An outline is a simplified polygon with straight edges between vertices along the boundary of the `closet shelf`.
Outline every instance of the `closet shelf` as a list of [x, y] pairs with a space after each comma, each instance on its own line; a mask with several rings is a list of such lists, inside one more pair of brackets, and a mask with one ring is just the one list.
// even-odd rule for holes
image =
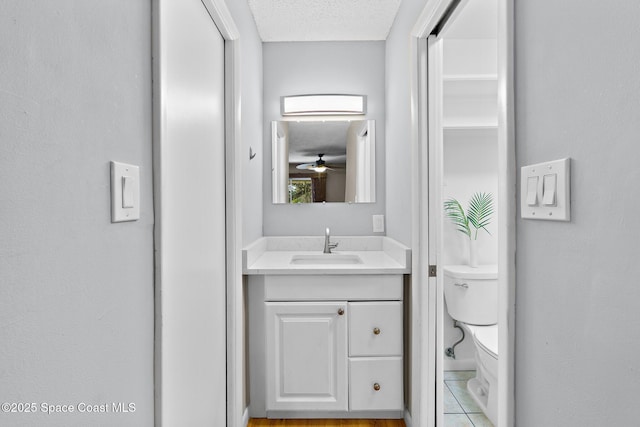
[[483, 125], [467, 126], [448, 126], [443, 127], [443, 141], [446, 146], [453, 143], [460, 143], [476, 145], [479, 144], [494, 144], [497, 142], [498, 130], [498, 126]]
[[445, 97], [453, 96], [476, 97], [497, 97], [497, 75], [486, 74], [480, 75], [445, 75], [443, 78], [443, 93]]
[[445, 74], [443, 77], [443, 81], [497, 81], [497, 74]]
[[469, 131], [496, 131], [498, 128], [497, 123], [495, 124], [489, 123], [485, 124], [479, 123], [474, 124], [470, 123], [469, 124], [457, 123], [446, 123], [443, 127], [444, 132]]

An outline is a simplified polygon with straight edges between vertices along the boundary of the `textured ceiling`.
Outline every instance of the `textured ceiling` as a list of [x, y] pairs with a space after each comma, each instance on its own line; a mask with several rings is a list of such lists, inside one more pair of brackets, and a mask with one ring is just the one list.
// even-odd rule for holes
[[288, 121], [289, 141], [289, 163], [296, 164], [313, 162], [317, 160], [319, 153], [325, 154], [323, 158], [328, 164], [346, 163], [347, 131], [352, 122], [348, 121], [329, 121], [325, 122], [315, 121], [308, 121], [298, 122]]
[[287, 41], [348, 41], [385, 40], [392, 25], [401, 0], [247, 0], [257, 25], [258, 30], [262, 40], [266, 42]]

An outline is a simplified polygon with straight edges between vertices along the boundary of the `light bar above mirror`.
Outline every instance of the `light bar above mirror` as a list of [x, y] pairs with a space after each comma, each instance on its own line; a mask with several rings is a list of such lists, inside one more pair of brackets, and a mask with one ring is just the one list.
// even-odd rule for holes
[[305, 95], [281, 96], [281, 115], [286, 116], [345, 115], [364, 115], [366, 112], [366, 96], [362, 95], [326, 94], [322, 95]]

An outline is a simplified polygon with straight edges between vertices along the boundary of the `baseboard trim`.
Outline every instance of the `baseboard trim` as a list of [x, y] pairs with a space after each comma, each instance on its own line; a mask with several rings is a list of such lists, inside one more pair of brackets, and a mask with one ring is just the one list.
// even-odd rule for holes
[[404, 415], [404, 420], [406, 427], [413, 427], [413, 424], [411, 415], [407, 408], [406, 410], [405, 408]]
[[250, 408], [246, 407], [243, 413], [242, 418], [242, 425], [243, 427], [247, 427], [249, 422], [249, 409]]
[[319, 411], [282, 411], [267, 411], [266, 418], [277, 419], [316, 419], [320, 418], [335, 419], [403, 419], [404, 413], [402, 410], [394, 411]]

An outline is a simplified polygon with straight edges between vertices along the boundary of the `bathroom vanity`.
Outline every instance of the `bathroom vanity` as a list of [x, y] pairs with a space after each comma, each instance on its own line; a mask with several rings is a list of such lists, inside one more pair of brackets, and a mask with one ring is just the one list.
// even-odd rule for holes
[[361, 417], [402, 418], [404, 410], [404, 311], [403, 302], [405, 275], [410, 272], [410, 250], [387, 237], [336, 237], [340, 250], [330, 254], [322, 254], [322, 237], [265, 237], [246, 248], [243, 254], [243, 264], [248, 296], [249, 412], [250, 417], [293, 418], [344, 418]]

